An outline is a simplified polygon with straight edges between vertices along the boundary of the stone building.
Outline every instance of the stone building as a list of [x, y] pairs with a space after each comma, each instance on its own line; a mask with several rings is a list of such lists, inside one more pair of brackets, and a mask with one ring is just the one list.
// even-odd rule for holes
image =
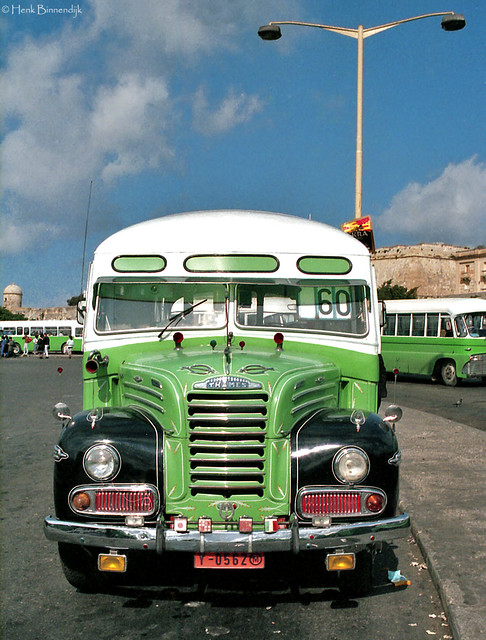
[[65, 306], [61, 307], [35, 308], [26, 308], [22, 306], [23, 293], [20, 287], [12, 283], [5, 288], [3, 294], [3, 307], [14, 313], [18, 313], [22, 314], [29, 320], [61, 320], [76, 319], [77, 312], [76, 307]]
[[418, 287], [417, 297], [477, 297], [486, 298], [486, 248], [472, 249], [439, 243], [424, 243], [416, 245], [401, 245], [379, 248], [371, 255], [376, 273], [378, 287], [391, 279], [392, 284], [404, 286], [408, 289]]
[[460, 250], [455, 254], [454, 258], [456, 265], [456, 272], [455, 289], [462, 295], [479, 295], [486, 298], [486, 247], [481, 248]]
[[7, 309], [11, 310], [15, 308], [18, 308], [22, 307], [22, 299], [23, 293], [20, 287], [13, 283], [5, 287], [3, 294], [3, 306]]

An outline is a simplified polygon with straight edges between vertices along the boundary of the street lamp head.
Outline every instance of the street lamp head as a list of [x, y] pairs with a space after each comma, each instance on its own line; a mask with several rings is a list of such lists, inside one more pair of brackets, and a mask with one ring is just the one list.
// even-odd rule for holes
[[442, 28], [447, 31], [455, 31], [465, 28], [466, 22], [464, 15], [460, 14], [454, 14], [448, 15], [443, 17], [441, 24]]
[[277, 25], [271, 25], [270, 24], [259, 27], [258, 32], [259, 37], [264, 40], [278, 40], [282, 35], [280, 27]]

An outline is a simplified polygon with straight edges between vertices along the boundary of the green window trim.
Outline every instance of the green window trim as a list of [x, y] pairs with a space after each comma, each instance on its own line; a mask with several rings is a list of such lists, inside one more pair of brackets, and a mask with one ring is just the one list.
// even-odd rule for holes
[[333, 256], [303, 256], [297, 260], [297, 268], [303, 273], [321, 275], [346, 275], [352, 270], [352, 262], [348, 258]]
[[209, 273], [213, 272], [220, 273], [272, 273], [278, 270], [279, 266], [279, 262], [277, 258], [271, 255], [239, 254], [203, 254], [190, 256], [184, 260], [184, 267], [187, 271], [195, 273]]
[[121, 255], [114, 258], [112, 262], [112, 266], [113, 270], [122, 273], [138, 272], [149, 273], [162, 272], [165, 268], [167, 263], [165, 257], [158, 255]]

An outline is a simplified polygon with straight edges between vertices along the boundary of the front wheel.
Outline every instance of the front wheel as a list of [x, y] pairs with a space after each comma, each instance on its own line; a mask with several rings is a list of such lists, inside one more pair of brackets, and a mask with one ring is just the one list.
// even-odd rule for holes
[[58, 543], [58, 548], [63, 572], [68, 582], [74, 587], [80, 591], [86, 593], [96, 592], [100, 584], [100, 576], [96, 566], [97, 560], [89, 550], [83, 547], [66, 543]]
[[458, 381], [457, 377], [456, 366], [453, 360], [448, 360], [442, 364], [441, 369], [441, 375], [443, 383], [447, 386], [456, 386]]

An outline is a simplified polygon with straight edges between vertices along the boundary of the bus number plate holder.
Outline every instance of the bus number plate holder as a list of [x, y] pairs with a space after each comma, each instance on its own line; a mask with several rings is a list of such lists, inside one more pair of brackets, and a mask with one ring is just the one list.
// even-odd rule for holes
[[265, 565], [265, 561], [264, 554], [258, 553], [210, 553], [206, 554], [194, 554], [194, 567], [201, 569], [263, 569]]

